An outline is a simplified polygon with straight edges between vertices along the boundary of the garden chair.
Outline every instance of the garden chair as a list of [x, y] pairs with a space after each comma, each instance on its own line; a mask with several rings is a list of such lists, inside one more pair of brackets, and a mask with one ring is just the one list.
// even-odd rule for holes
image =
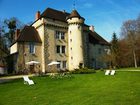
[[111, 71], [110, 75], [114, 75], [115, 74], [115, 70], [111, 70]]
[[106, 70], [105, 75], [109, 75], [110, 74], [110, 70]]
[[34, 84], [33, 80], [30, 80], [28, 76], [23, 76], [24, 82], [24, 84], [29, 84], [30, 85]]

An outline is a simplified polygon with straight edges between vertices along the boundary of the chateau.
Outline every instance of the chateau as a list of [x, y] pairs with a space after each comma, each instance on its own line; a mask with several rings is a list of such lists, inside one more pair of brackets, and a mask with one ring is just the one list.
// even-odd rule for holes
[[[16, 30], [15, 38], [15, 42], [11, 45], [10, 49], [10, 53], [13, 60], [13, 69], [17, 72], [21, 70], [28, 69], [35, 72], [52, 72], [50, 71], [54, 69], [57, 70], [72, 70], [77, 69], [80, 67], [85, 67], [97, 69], [101, 68], [105, 68], [107, 67], [107, 63], [102, 60], [102, 58], [106, 53], [106, 49], [110, 48], [109, 47], [109, 43], [96, 33], [93, 26], [89, 26], [84, 23], [85, 19], [82, 17], [80, 15], [76, 10], [73, 10], [70, 14], [65, 11], [61, 11], [50, 8], [47, 8], [43, 13], [37, 12], [35, 21], [29, 26], [25, 26], [22, 30]], [[35, 61], [39, 62], [39, 64], [31, 65], [27, 65], [26, 63], [31, 61]], [[49, 66], [48, 64], [53, 61], [61, 62], [59, 63], [61, 64], [53, 65]]]

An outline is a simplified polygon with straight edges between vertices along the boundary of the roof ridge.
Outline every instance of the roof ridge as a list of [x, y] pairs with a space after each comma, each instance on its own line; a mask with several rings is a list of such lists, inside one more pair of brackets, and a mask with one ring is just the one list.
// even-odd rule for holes
[[57, 10], [56, 9], [48, 8], [46, 10], [41, 13], [41, 17], [48, 18], [55, 20], [60, 20], [58, 21], [66, 22], [66, 17], [70, 15], [70, 13], [63, 11], [65, 12]]
[[65, 12], [55, 9], [49, 7], [45, 9], [41, 14], [41, 16], [48, 10], [49, 10], [61, 13], [65, 14], [69, 14], [70, 16], [70, 13], [69, 13], [65, 11]]
[[67, 11], [63, 12], [63, 11], [52, 8], [49, 7], [45, 10], [49, 9], [52, 10], [63, 13], [67, 13], [69, 14], [71, 13], [65, 12]]

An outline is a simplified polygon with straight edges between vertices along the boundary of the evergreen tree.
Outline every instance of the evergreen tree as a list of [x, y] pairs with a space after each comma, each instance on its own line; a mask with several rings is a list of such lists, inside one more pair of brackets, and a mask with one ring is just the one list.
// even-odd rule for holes
[[114, 67], [119, 66], [118, 63], [119, 52], [119, 48], [118, 39], [116, 33], [114, 31], [111, 43], [111, 52], [112, 62], [112, 66], [116, 66]]

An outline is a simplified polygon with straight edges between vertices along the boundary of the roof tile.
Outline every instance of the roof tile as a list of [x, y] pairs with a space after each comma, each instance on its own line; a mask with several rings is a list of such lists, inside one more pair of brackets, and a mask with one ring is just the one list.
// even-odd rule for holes
[[109, 45], [111, 45], [97, 33], [94, 31], [95, 32], [89, 31], [89, 42], [95, 44]]
[[39, 35], [37, 31], [34, 27], [30, 26], [25, 26], [21, 32], [20, 33], [19, 37], [17, 38], [17, 42], [36, 42], [41, 43], [41, 40]]
[[43, 17], [57, 20], [61, 21], [66, 22], [66, 19], [70, 14], [64, 11], [59, 11], [51, 8], [47, 8], [41, 15], [41, 17]]

